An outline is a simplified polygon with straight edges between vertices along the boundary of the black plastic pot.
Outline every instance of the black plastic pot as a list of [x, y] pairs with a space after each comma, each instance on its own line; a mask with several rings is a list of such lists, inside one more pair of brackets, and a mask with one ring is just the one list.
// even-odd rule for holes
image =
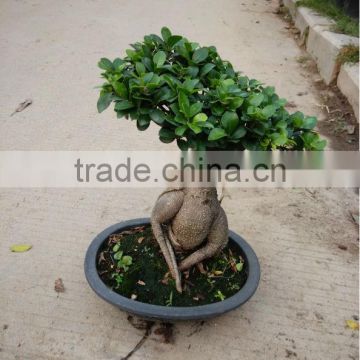
[[229, 239], [240, 247], [242, 255], [248, 267], [248, 277], [246, 283], [235, 295], [220, 302], [204, 305], [189, 307], [169, 307], [144, 303], [129, 299], [113, 291], [106, 286], [98, 275], [96, 263], [98, 253], [103, 243], [111, 234], [120, 232], [135, 226], [149, 225], [150, 218], [141, 218], [127, 221], [116, 224], [109, 227], [96, 236], [90, 245], [86, 254], [84, 266], [86, 278], [89, 284], [96, 294], [108, 302], [127, 312], [141, 317], [166, 321], [183, 320], [195, 320], [211, 318], [225, 313], [238, 307], [247, 301], [254, 293], [257, 289], [260, 277], [260, 266], [256, 254], [245, 240], [235, 233], [231, 231], [229, 233]]

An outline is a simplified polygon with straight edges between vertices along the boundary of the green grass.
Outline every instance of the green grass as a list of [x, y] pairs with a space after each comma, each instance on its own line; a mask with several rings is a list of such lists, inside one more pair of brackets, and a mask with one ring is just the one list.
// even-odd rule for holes
[[342, 9], [337, 6], [334, 0], [301, 0], [296, 3], [297, 6], [303, 6], [311, 8], [315, 10], [322, 15], [327, 16], [335, 21], [336, 23], [332, 29], [336, 32], [359, 37], [359, 22], [347, 15], [345, 13]]
[[342, 64], [347, 63], [358, 63], [359, 61], [359, 46], [351, 45], [345, 45], [340, 51], [337, 57], [337, 61]]

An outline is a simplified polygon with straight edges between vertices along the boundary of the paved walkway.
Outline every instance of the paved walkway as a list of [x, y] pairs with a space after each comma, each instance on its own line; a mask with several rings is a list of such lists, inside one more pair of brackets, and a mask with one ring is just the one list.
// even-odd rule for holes
[[[98, 116], [96, 109], [97, 91], [92, 88], [99, 84], [97, 62], [101, 56], [115, 57], [122, 54], [128, 43], [138, 40], [146, 33], [158, 32], [163, 24], [205, 45], [215, 44], [222, 55], [247, 74], [276, 86], [278, 93], [292, 101], [304, 112], [318, 115], [317, 94], [306, 71], [296, 60], [301, 52], [279, 18], [272, 13], [275, 3], [248, 0], [146, 1], [44, 1], [36, 0], [18, 1], [2, 0], [0, 15], [0, 79], [0, 150], [71, 150], [170, 149], [157, 141], [157, 129], [153, 126], [146, 132], [140, 134], [132, 123], [116, 119], [111, 111]], [[345, 321], [358, 313], [358, 230], [348, 214], [358, 208], [358, 197], [354, 190], [332, 189], [312, 190], [294, 189], [290, 190], [231, 190], [224, 202], [231, 228], [244, 236], [252, 245], [260, 258], [262, 273], [260, 287], [252, 300], [239, 309], [219, 318], [201, 324], [190, 322], [175, 324], [173, 344], [166, 344], [154, 332], [131, 359], [242, 359], [246, 360], [299, 359], [358, 359], [358, 332], [345, 328]], [[0, 231], [0, 359], [119, 359], [127, 354], [144, 334], [130, 326], [124, 314], [101, 300], [89, 289], [83, 274], [83, 259], [86, 248], [95, 234], [110, 224], [133, 217], [148, 216], [158, 192], [145, 190], [8, 189], [0, 191], [1, 224]], [[23, 254], [9, 253], [9, 245], [20, 242], [31, 243], [34, 248]], [[9, 117], [19, 102], [30, 97], [35, 102], [22, 113]], [[54, 290], [54, 280], [63, 278], [66, 291], [59, 295]], [[338, 245], [345, 245], [348, 250], [341, 250]], [[308, 93], [297, 97], [298, 92]]]

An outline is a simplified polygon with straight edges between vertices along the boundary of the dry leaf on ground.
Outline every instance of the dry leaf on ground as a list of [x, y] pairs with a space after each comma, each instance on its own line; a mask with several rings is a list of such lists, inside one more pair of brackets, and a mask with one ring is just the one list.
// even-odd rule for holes
[[15, 110], [10, 116], [13, 116], [15, 113], [23, 111], [23, 110], [32, 104], [32, 100], [30, 99], [26, 99], [26, 100], [19, 104], [17, 108]]
[[65, 288], [63, 282], [61, 278], [57, 278], [59, 279], [55, 280], [54, 290], [59, 293], [61, 293], [65, 291]]
[[31, 249], [32, 247], [32, 245], [26, 244], [19, 244], [15, 245], [12, 245], [10, 248], [11, 251], [14, 252], [25, 252]]
[[353, 320], [349, 319], [351, 320], [346, 320], [346, 326], [351, 329], [354, 330], [359, 330], [359, 323], [357, 321]]

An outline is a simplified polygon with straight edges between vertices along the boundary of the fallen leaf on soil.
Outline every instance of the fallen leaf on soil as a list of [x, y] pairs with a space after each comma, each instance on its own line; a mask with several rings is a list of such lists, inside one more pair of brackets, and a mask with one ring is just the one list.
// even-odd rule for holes
[[137, 283], [139, 285], [145, 286], [146, 285], [144, 281], [140, 280], [138, 280]]
[[23, 111], [25, 108], [32, 104], [32, 100], [30, 99], [26, 99], [26, 100], [19, 104], [19, 105], [15, 110], [10, 116], [13, 116], [15, 113]]
[[346, 326], [351, 329], [354, 330], [359, 330], [359, 323], [356, 321], [349, 319], [351, 320], [346, 320]]
[[25, 252], [31, 249], [32, 247], [32, 245], [24, 244], [17, 244], [19, 245], [14, 245], [10, 247], [10, 250], [13, 252]]
[[63, 282], [61, 278], [57, 278], [59, 279], [55, 280], [54, 290], [59, 293], [61, 293], [65, 291], [65, 288]]
[[239, 272], [241, 272], [243, 268], [244, 262], [240, 262], [236, 264], [236, 270]]
[[217, 270], [213, 271], [213, 274], [216, 275], [221, 275], [224, 273], [222, 272], [224, 271]]
[[146, 237], [142, 237], [138, 238], [137, 242], [140, 244], [142, 243], [142, 242], [145, 238]]

